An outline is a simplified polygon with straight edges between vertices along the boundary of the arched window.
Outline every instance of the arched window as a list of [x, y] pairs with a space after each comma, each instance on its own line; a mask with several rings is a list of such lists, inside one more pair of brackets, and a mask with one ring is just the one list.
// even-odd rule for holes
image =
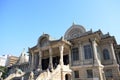
[[75, 48], [73, 48], [72, 51], [72, 56], [71, 54], [72, 57], [73, 62], [74, 61], [78, 61], [79, 59], [79, 51], [77, 47]]
[[110, 59], [110, 55], [108, 49], [104, 49], [103, 52], [103, 56], [104, 60], [109, 60]]
[[84, 53], [85, 59], [92, 59], [93, 57], [93, 55], [91, 45], [85, 45], [84, 48]]

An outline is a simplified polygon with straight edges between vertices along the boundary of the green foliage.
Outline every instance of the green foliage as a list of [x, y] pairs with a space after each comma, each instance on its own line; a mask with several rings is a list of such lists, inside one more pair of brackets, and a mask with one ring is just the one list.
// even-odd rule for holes
[[7, 74], [7, 67], [1, 66], [0, 67], [0, 72], [4, 73], [2, 75], [2, 76], [3, 77], [4, 79]]

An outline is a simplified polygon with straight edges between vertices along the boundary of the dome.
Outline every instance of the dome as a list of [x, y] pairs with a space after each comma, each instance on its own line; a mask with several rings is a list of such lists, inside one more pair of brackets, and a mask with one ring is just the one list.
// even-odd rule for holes
[[73, 24], [66, 32], [64, 36], [65, 39], [69, 40], [74, 38], [79, 37], [84, 33], [86, 32], [85, 28], [83, 26], [79, 25], [77, 25], [73, 23]]
[[43, 34], [43, 35], [39, 37], [37, 45], [40, 47], [43, 47], [49, 45], [49, 41], [52, 41], [56, 39], [50, 38], [52, 37], [48, 34]]

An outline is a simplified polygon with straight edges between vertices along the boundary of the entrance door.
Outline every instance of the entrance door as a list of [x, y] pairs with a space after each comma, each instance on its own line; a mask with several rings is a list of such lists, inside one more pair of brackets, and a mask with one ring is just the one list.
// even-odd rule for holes
[[42, 59], [42, 70], [46, 70], [48, 68], [49, 64], [49, 58], [45, 59]]
[[53, 64], [54, 70], [56, 68], [59, 63], [60, 57], [58, 56], [54, 57], [53, 58]]
[[66, 74], [65, 76], [65, 80], [71, 80], [71, 75], [70, 74]]
[[69, 55], [64, 55], [63, 57], [64, 65], [70, 64], [69, 63]]

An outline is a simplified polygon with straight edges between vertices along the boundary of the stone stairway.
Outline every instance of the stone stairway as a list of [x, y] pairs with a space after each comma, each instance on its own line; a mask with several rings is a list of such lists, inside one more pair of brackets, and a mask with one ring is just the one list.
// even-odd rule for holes
[[46, 71], [42, 72], [36, 79], [37, 80], [47, 80], [48, 76], [48, 72]]
[[[52, 72], [51, 72], [48, 70], [41, 73], [35, 80], [61, 80], [61, 66], [59, 64], [56, 69], [52, 70]], [[71, 73], [71, 71], [68, 65], [63, 65], [63, 73], [62, 71], [63, 77], [66, 75], [64, 74]], [[64, 79], [65, 78], [63, 78], [63, 79]]]
[[52, 71], [54, 72], [51, 73], [50, 80], [56, 80], [57, 78], [57, 80], [61, 79], [61, 72], [60, 74], [61, 70], [61, 66], [59, 64], [56, 69]]
[[37, 80], [56, 80], [54, 78], [58, 79], [57, 78], [59, 77], [60, 73], [60, 68], [61, 68], [59, 64], [55, 70], [51, 70], [53, 71], [51, 73], [48, 69], [40, 74], [36, 79]]
[[55, 70], [54, 68], [51, 73], [48, 68], [46, 71], [38, 72], [39, 73], [33, 72], [33, 78], [31, 79], [29, 78], [31, 74], [31, 72], [25, 72], [27, 73], [23, 72], [21, 74], [17, 73], [10, 74], [6, 79], [3, 80], [12, 80], [10, 79], [15, 80], [61, 80], [61, 73], [63, 76], [63, 80], [66, 80], [64, 78], [66, 74], [71, 73], [71, 71], [69, 67], [69, 65], [63, 65], [61, 68], [61, 65], [58, 65]]
[[61, 80], [61, 74], [59, 70], [58, 73], [57, 71], [55, 75], [52, 75], [51, 79], [49, 80]]

